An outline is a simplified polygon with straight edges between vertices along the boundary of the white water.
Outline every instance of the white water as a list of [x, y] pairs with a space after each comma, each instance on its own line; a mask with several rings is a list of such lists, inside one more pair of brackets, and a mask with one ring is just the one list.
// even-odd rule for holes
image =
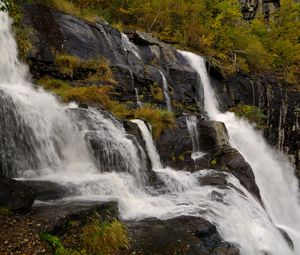
[[131, 42], [126, 34], [122, 33], [121, 32], [122, 40], [123, 48], [128, 52], [130, 52], [134, 54], [138, 59], [141, 59], [139, 52], [139, 50], [137, 46]]
[[154, 169], [161, 169], [162, 167], [160, 160], [160, 158], [158, 154], [151, 135], [146, 125], [142, 120], [136, 119], [134, 120], [132, 120], [132, 122], [137, 124], [143, 136], [146, 146], [147, 151], [152, 165], [153, 170]]
[[135, 88], [135, 92], [136, 100], [137, 105], [140, 107], [142, 106], [142, 104], [139, 98], [139, 93], [138, 88]]
[[172, 112], [172, 107], [170, 98], [168, 88], [168, 84], [166, 78], [162, 72], [160, 71], [159, 71], [161, 75], [163, 84], [163, 91], [167, 106], [167, 108], [169, 112]]
[[192, 154], [192, 159], [195, 160], [200, 158], [204, 156], [206, 154], [202, 152], [201, 152], [200, 148], [199, 139], [199, 135], [197, 125], [197, 118], [194, 116], [189, 116], [187, 117], [186, 118], [186, 122], [189, 134], [191, 138], [192, 142], [193, 149]]
[[[7, 14], [0, 13], [0, 80], [0, 89], [10, 96], [18, 107], [19, 114], [32, 128], [40, 147], [41, 161], [48, 167], [46, 171], [42, 169], [28, 170], [27, 176], [54, 181], [64, 184], [69, 183], [76, 185], [81, 195], [78, 199], [101, 200], [115, 200], [119, 202], [121, 216], [125, 219], [135, 219], [151, 217], [157, 217], [161, 219], [167, 219], [182, 215], [198, 216], [203, 217], [215, 223], [223, 236], [229, 241], [240, 244], [242, 253], [248, 255], [257, 255], [267, 251], [274, 255], [288, 255], [292, 253], [278, 231], [274, 228], [265, 212], [253, 197], [239, 183], [234, 177], [228, 175], [228, 181], [245, 194], [245, 196], [235, 189], [231, 188], [226, 190], [208, 186], [200, 186], [197, 179], [210, 174], [214, 171], [204, 171], [192, 173], [181, 171], [175, 171], [169, 168], [162, 169], [159, 157], [148, 129], [143, 122], [135, 120], [142, 132], [153, 168], [164, 184], [160, 190], [145, 189], [138, 184], [136, 171], [116, 172], [112, 168], [110, 172], [100, 172], [96, 169], [94, 160], [84, 139], [86, 135], [91, 133], [100, 139], [109, 142], [104, 136], [115, 136], [116, 146], [112, 146], [111, 150], [118, 150], [122, 157], [136, 161], [136, 150], [132, 149], [124, 131], [117, 122], [105, 118], [99, 112], [89, 111], [87, 116], [93, 120], [91, 126], [77, 119], [76, 123], [79, 127], [80, 133], [72, 121], [74, 117], [72, 111], [79, 111], [79, 109], [70, 109], [72, 118], [66, 112], [66, 107], [58, 103], [54, 96], [40, 89], [35, 90], [26, 78], [27, 74], [26, 68], [17, 60], [16, 44], [10, 32], [10, 23]], [[55, 163], [48, 164], [48, 160], [43, 160], [46, 156], [52, 158]], [[124, 150], [124, 145], [129, 148]]]
[[[253, 169], [258, 187], [259, 187], [263, 202], [270, 218], [276, 226], [284, 230], [289, 234], [293, 241], [295, 246], [294, 254], [300, 254], [300, 210], [298, 196], [297, 180], [294, 174], [294, 170], [289, 164], [286, 158], [280, 155], [266, 144], [261, 134], [253, 128], [250, 124], [243, 120], [237, 118], [234, 114], [229, 112], [225, 113], [221, 113], [218, 109], [218, 104], [209, 80], [204, 59], [192, 53], [186, 52], [181, 52], [186, 58], [194, 69], [199, 73], [204, 87], [205, 101], [205, 108], [208, 113], [210, 118], [216, 120], [221, 121], [225, 123], [229, 133], [232, 145], [238, 149], [249, 163]], [[273, 240], [274, 244], [280, 240]], [[286, 250], [284, 254], [290, 254]]]

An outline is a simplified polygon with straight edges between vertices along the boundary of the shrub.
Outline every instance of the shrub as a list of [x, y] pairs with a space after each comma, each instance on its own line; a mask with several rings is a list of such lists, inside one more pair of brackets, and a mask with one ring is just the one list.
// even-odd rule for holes
[[80, 60], [78, 57], [67, 54], [57, 54], [55, 58], [55, 63], [59, 68], [60, 73], [64, 74], [65, 75], [73, 76], [74, 72], [74, 70], [80, 66]]
[[156, 83], [153, 83], [151, 86], [151, 93], [154, 99], [160, 102], [163, 102], [164, 100], [164, 95], [161, 87], [160, 84]]
[[234, 107], [230, 108], [230, 111], [234, 112], [238, 117], [241, 117], [246, 119], [250, 122], [252, 123], [256, 123], [257, 127], [261, 129], [264, 128], [266, 117], [258, 107], [249, 105], [241, 104], [239, 104]]
[[158, 139], [160, 135], [163, 131], [164, 130], [168, 128], [173, 128], [175, 125], [175, 119], [174, 114], [169, 112], [166, 110], [158, 109], [151, 105], [147, 104], [139, 108], [134, 111], [134, 117], [137, 118], [142, 119], [148, 122], [152, 125], [153, 129], [153, 135], [155, 139]]
[[94, 218], [91, 223], [88, 224], [82, 228], [82, 232], [81, 237], [82, 246], [86, 249], [87, 252], [93, 255], [99, 255], [97, 254], [106, 255], [114, 254], [119, 250], [127, 248], [129, 243], [126, 230], [124, 226], [120, 222], [116, 220], [109, 222], [100, 223], [98, 219]]

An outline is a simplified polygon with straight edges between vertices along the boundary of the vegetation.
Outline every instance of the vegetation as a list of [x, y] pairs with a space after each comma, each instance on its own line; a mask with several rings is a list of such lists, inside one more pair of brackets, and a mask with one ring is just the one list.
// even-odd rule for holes
[[98, 103], [104, 106], [108, 110], [112, 112], [116, 117], [121, 118], [126, 118], [130, 112], [126, 105], [122, 104], [117, 101], [111, 99], [112, 90], [112, 86], [94, 86], [96, 85], [89, 86], [77, 87], [71, 86], [68, 82], [47, 77], [43, 77], [45, 78], [40, 79], [38, 83], [43, 86], [47, 90], [49, 90], [53, 92], [57, 95], [61, 97], [64, 102], [75, 101], [81, 103]]
[[162, 39], [176, 43], [182, 47], [186, 47], [210, 57], [212, 62], [219, 67], [226, 73], [232, 73], [238, 70], [251, 71], [261, 71], [274, 68], [278, 71], [290, 82], [295, 82], [299, 74], [300, 46], [299, 48], [300, 24], [299, 18], [300, 6], [292, 0], [282, 0], [281, 7], [272, 17], [268, 28], [260, 14], [252, 23], [242, 21], [239, 9], [239, 4], [237, 0], [217, 0], [189, 1], [153, 0], [146, 2], [142, 0], [129, 0], [125, 1], [115, 0], [111, 1], [97, 0], [48, 0], [47, 3], [65, 12], [73, 14], [94, 22], [100, 17], [119, 27], [131, 27], [154, 33]]
[[164, 95], [160, 84], [156, 83], [153, 83], [151, 86], [151, 93], [154, 99], [159, 102], [163, 102], [164, 100]]
[[110, 68], [109, 63], [106, 59], [100, 56], [92, 59], [81, 59], [73, 55], [68, 54], [64, 53], [56, 54], [55, 61], [55, 65], [57, 66], [60, 73], [72, 79], [76, 71], [86, 74], [85, 81], [103, 81], [107, 82], [111, 84], [116, 84], [115, 80], [113, 79], [113, 75]]
[[40, 235], [40, 239], [48, 243], [49, 247], [53, 252], [56, 255], [85, 255], [86, 253], [85, 251], [79, 252], [76, 251], [72, 249], [66, 249], [63, 245], [58, 237], [51, 235], [47, 233], [41, 233]]
[[118, 221], [114, 220], [110, 222], [105, 222], [101, 223], [96, 215], [91, 221], [91, 222], [84, 226], [80, 230], [80, 240], [76, 247], [72, 248], [74, 249], [65, 248], [60, 239], [57, 237], [47, 233], [40, 233], [40, 239], [48, 243], [50, 250], [56, 255], [109, 255], [116, 254], [120, 250], [127, 249], [129, 244], [126, 228]]
[[[13, 30], [15, 34], [16, 40], [17, 41], [19, 57], [24, 61], [27, 61], [27, 57], [29, 53], [32, 49], [32, 43], [30, 39], [33, 35], [34, 33], [33, 29], [24, 26], [21, 22], [23, 18], [23, 16], [21, 10], [21, 1], [15, 0], [8, 1], [4, 0], [0, 0], [0, 11], [7, 11], [9, 10], [10, 15], [14, 20], [13, 26]], [[31, 0], [27, 0], [28, 3]]]
[[12, 211], [8, 208], [4, 207], [0, 207], [0, 215], [7, 216], [11, 215], [12, 213]]
[[239, 104], [229, 110], [233, 112], [239, 117], [241, 117], [247, 119], [250, 123], [254, 123], [256, 124], [258, 128], [263, 129], [265, 125], [265, 123], [266, 117], [259, 108], [254, 106], [242, 104]]
[[[300, 47], [299, 43], [300, 33], [300, 4], [292, 0], [281, 0], [281, 8], [272, 15], [268, 27], [260, 14], [251, 22], [242, 21], [238, 0], [193, 0], [189, 1], [157, 0], [146, 1], [142, 0], [114, 0], [110, 1], [100, 0], [47, 0], [46, 3], [60, 10], [94, 22], [98, 19], [104, 19], [120, 28], [126, 27], [138, 29], [153, 33], [162, 39], [175, 44], [182, 48], [186, 48], [208, 56], [213, 64], [219, 67], [226, 75], [240, 70], [254, 72], [275, 69], [280, 77], [291, 83], [295, 83], [299, 80], [300, 72]], [[11, 0], [10, 11], [17, 25], [21, 15], [18, 9], [20, 0]], [[9, 6], [7, 0], [2, 0], [1, 10], [6, 10]], [[23, 43], [25, 53], [30, 49], [29, 43]]]
[[175, 124], [175, 119], [174, 114], [169, 112], [166, 110], [158, 109], [153, 106], [149, 104], [146, 104], [141, 107], [135, 110], [134, 113], [134, 117], [137, 118], [142, 119], [148, 122], [152, 125], [153, 129], [153, 133], [154, 139], [158, 139], [158, 138], [164, 129], [169, 128], [174, 128]]
[[106, 255], [115, 254], [116, 251], [128, 248], [129, 241], [128, 241], [126, 229], [119, 221], [115, 220], [111, 222], [100, 223], [98, 219], [94, 218], [93, 221], [82, 228], [81, 241], [83, 246], [89, 254], [94, 255], [99, 255], [97, 254]]

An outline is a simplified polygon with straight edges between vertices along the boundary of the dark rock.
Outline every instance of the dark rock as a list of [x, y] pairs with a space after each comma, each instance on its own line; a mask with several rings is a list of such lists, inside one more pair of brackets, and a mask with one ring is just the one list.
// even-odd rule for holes
[[216, 227], [209, 222], [201, 218], [182, 216], [180, 217], [164, 221], [157, 219], [147, 219], [139, 221], [135, 221], [125, 222], [128, 230], [131, 241], [131, 252], [148, 255], [153, 254], [161, 254], [204, 255], [208, 254], [223, 255], [227, 254], [236, 255], [240, 254], [238, 248], [222, 239], [218, 233]]
[[30, 187], [22, 183], [12, 179], [6, 177], [0, 174], [0, 207], [4, 207], [16, 212], [24, 212], [29, 210], [33, 203], [35, 198], [34, 193]]
[[277, 78], [275, 73], [266, 73], [266, 72], [259, 75], [254, 75], [250, 76], [242, 73], [238, 73], [229, 77], [225, 80], [221, 80], [216, 77], [212, 78], [212, 83], [222, 109], [225, 110], [236, 105], [236, 104], [241, 103], [258, 107], [266, 116], [264, 135], [270, 145], [282, 151], [289, 156], [291, 163], [295, 165], [300, 174], [300, 142], [300, 127], [298, 122], [300, 113], [299, 107], [300, 103], [300, 94], [295, 87], [295, 86], [287, 84]]
[[192, 147], [192, 142], [187, 128], [186, 121], [186, 116], [182, 116], [176, 119], [176, 124], [175, 128], [166, 130], [160, 137], [156, 142], [156, 146], [162, 161], [164, 162], [164, 164], [172, 167], [176, 169], [186, 169], [190, 170], [194, 168], [194, 163], [191, 157], [192, 152], [193, 148]]
[[63, 198], [64, 197], [72, 195], [76, 195], [79, 191], [76, 191], [76, 187], [68, 185], [60, 185], [60, 184], [48, 181], [20, 181], [20, 182], [25, 184], [31, 188], [34, 194], [34, 195], [37, 200], [45, 201]]
[[200, 120], [198, 123], [199, 139], [200, 146], [202, 151], [205, 152], [218, 149], [229, 145], [229, 138], [227, 130], [224, 123], [220, 122], [204, 120]]
[[39, 228], [39, 232], [46, 232], [54, 234], [59, 234], [67, 230], [69, 223], [73, 221], [77, 221], [82, 226], [86, 224], [91, 218], [95, 216], [100, 217], [100, 221], [105, 221], [113, 219], [118, 219], [118, 206], [116, 202], [106, 202], [84, 201], [69, 201], [61, 201], [54, 204], [38, 204], [33, 207], [29, 214], [30, 217], [34, 217], [36, 224]]

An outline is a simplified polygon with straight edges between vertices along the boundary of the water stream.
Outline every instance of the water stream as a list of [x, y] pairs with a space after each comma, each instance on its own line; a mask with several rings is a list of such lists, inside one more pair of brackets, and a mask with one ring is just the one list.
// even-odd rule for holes
[[204, 59], [199, 56], [189, 52], [181, 52], [186, 58], [190, 64], [200, 75], [204, 89], [205, 108], [208, 114], [211, 119], [224, 122], [228, 130], [232, 145], [239, 150], [252, 167], [265, 207], [272, 221], [277, 227], [285, 230], [293, 240], [295, 245], [295, 254], [300, 254], [300, 209], [298, 195], [297, 179], [294, 175], [294, 170], [289, 164], [287, 159], [276, 151], [270, 148], [266, 143], [261, 134], [257, 131], [247, 121], [237, 118], [232, 112], [221, 113], [218, 109], [218, 103], [211, 86]]
[[[140, 129], [146, 147], [145, 152], [130, 135], [126, 133], [121, 124], [111, 116], [94, 108], [80, 109], [74, 104], [66, 106], [59, 103], [55, 96], [39, 88], [35, 88], [30, 81], [26, 66], [19, 62], [16, 44], [11, 32], [11, 21], [6, 13], [0, 13], [0, 112], [4, 114], [0, 122], [5, 131], [1, 130], [1, 135], [7, 135], [10, 140], [0, 144], [1, 157], [28, 163], [15, 165], [17, 169], [5, 168], [5, 173], [20, 178], [46, 180], [54, 181], [63, 185], [72, 184], [78, 189], [76, 196], [67, 199], [85, 199], [98, 201], [117, 200], [122, 219], [139, 219], [153, 217], [168, 219], [183, 215], [204, 217], [214, 223], [225, 240], [238, 244], [245, 255], [262, 255], [268, 252], [273, 255], [282, 255], [299, 254], [299, 207], [297, 197], [296, 179], [292, 174], [292, 168], [265, 144], [263, 138], [247, 122], [238, 119], [231, 113], [220, 114], [202, 58], [190, 53], [182, 53], [198, 72], [204, 87], [205, 99], [205, 108], [212, 119], [224, 121], [229, 131], [232, 145], [238, 148], [252, 167], [265, 205], [266, 211], [239, 182], [236, 178], [228, 174], [227, 179], [235, 188], [220, 189], [216, 187], [199, 185], [199, 178], [215, 173], [212, 169], [191, 173], [184, 171], [175, 171], [168, 167], [163, 168], [149, 129], [142, 120], [132, 120]], [[153, 170], [162, 182], [162, 187], [158, 190], [146, 184], [145, 153], [149, 156]], [[276, 227], [286, 230], [294, 241], [295, 251], [293, 252]], [[26, 144], [22, 151], [23, 157], [11, 158], [10, 152], [16, 150], [18, 138]], [[8, 135], [16, 126], [20, 128], [19, 135]], [[26, 157], [28, 152], [33, 157]], [[195, 142], [195, 153], [198, 146]], [[28, 150], [34, 148], [33, 152]]]

